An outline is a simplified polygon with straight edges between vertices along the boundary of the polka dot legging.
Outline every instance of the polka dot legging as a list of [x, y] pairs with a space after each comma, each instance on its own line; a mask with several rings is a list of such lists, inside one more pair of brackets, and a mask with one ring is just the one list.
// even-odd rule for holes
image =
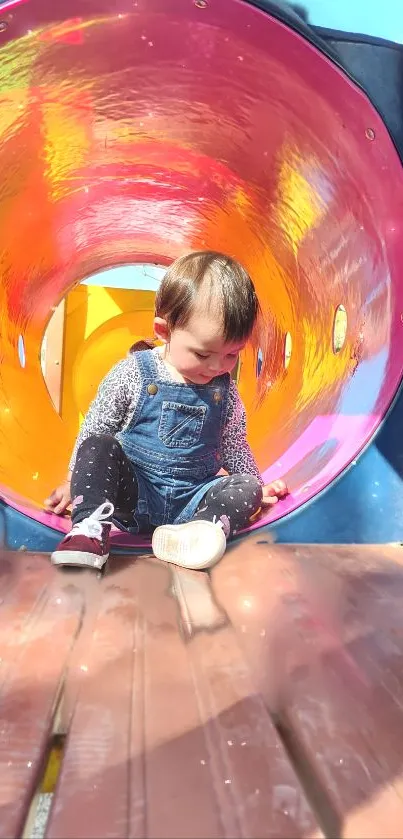
[[[115, 506], [114, 518], [124, 526], [132, 524], [138, 497], [138, 489], [134, 468], [119, 443], [112, 435], [90, 435], [79, 447], [71, 482], [71, 494], [73, 502], [72, 519], [73, 525], [88, 516], [107, 499]], [[199, 505], [193, 518], [197, 520], [221, 520], [227, 538], [247, 526], [260, 509], [262, 500], [262, 488], [255, 476], [235, 474], [224, 478], [209, 489]]]

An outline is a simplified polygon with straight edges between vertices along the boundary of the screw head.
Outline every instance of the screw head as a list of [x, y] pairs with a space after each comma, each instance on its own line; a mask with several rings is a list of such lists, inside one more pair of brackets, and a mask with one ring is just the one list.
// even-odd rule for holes
[[373, 141], [375, 138], [375, 131], [371, 128], [367, 128], [365, 132], [365, 134], [368, 140]]
[[6, 30], [8, 27], [8, 25], [6, 21], [0, 21], [0, 33], [6, 31]]
[[205, 9], [208, 5], [207, 0], [194, 0], [194, 4], [197, 8], [201, 9]]

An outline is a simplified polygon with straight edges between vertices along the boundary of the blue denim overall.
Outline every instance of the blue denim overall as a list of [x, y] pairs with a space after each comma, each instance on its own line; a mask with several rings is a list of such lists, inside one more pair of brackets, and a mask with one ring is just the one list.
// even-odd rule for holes
[[142, 388], [136, 409], [127, 429], [115, 435], [133, 465], [137, 478], [139, 494], [132, 533], [148, 529], [148, 525], [175, 524], [184, 523], [192, 518], [207, 490], [222, 478], [216, 476], [222, 465], [222, 435], [226, 418], [230, 378], [229, 374], [217, 377], [204, 386], [161, 380], [154, 351], [147, 350], [136, 353], [136, 358], [142, 379]]

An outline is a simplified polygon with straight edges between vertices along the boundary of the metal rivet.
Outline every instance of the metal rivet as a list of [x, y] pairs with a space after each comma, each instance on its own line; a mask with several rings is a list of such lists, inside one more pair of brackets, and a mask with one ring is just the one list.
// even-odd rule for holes
[[0, 32], [5, 32], [8, 27], [8, 25], [6, 21], [0, 21]]
[[367, 128], [365, 132], [367, 139], [373, 141], [375, 138], [375, 131], [371, 128]]
[[201, 9], [205, 9], [208, 5], [207, 0], [194, 0], [194, 4], [197, 8]]
[[158, 392], [158, 386], [155, 384], [149, 384], [147, 387], [147, 391], [149, 395], [156, 395]]
[[214, 401], [217, 403], [221, 401], [221, 392], [219, 391], [215, 391], [213, 397]]

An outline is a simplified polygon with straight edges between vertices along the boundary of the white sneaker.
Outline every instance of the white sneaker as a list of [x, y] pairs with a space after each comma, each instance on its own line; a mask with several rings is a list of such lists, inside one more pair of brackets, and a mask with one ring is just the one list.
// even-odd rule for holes
[[154, 531], [152, 539], [152, 546], [154, 554], [160, 560], [178, 565], [189, 569], [200, 570], [208, 568], [220, 560], [226, 549], [226, 539], [221, 522], [198, 520], [178, 525], [162, 525]]

